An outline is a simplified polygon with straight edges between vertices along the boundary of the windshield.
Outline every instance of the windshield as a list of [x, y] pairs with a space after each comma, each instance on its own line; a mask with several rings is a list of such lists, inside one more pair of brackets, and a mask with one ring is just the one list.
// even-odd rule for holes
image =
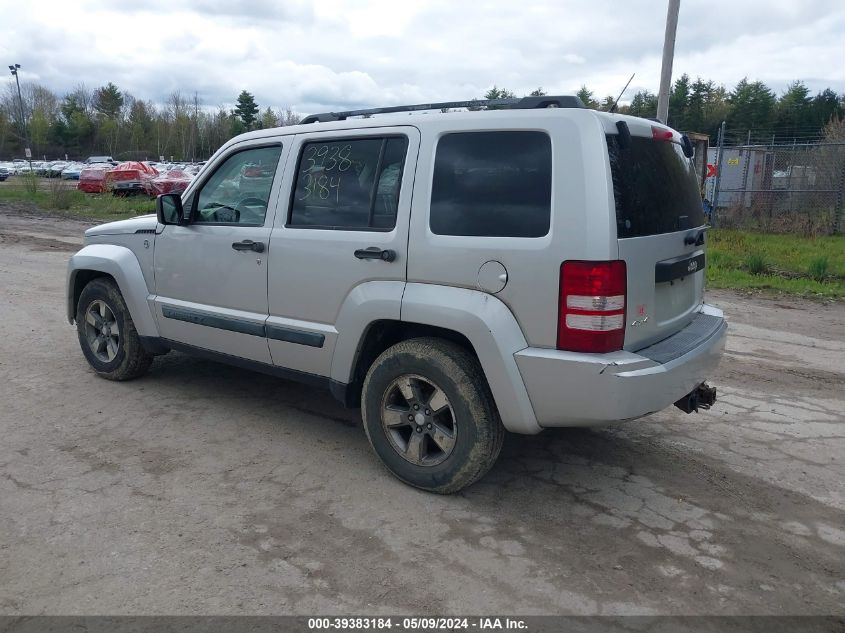
[[617, 234], [619, 239], [680, 231], [698, 227], [706, 223], [697, 179], [692, 161], [684, 156], [682, 148], [678, 144], [644, 137], [632, 137], [630, 148], [620, 150], [616, 135], [607, 135], [607, 142], [611, 169], [616, 210]]

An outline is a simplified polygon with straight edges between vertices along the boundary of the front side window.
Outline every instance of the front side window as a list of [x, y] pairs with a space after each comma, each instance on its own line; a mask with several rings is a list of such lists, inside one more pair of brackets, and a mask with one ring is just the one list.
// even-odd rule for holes
[[197, 202], [193, 219], [193, 223], [228, 224], [237, 224], [259, 226], [264, 224], [274, 177], [282, 149], [281, 145], [243, 150], [229, 156], [203, 185], [196, 198]]
[[395, 227], [401, 181], [408, 142], [405, 136], [379, 138], [347, 139], [304, 143], [299, 161], [288, 226], [332, 229], [387, 230]]
[[433, 233], [442, 235], [516, 237], [540, 237], [547, 234], [550, 226], [552, 157], [550, 137], [545, 133], [533, 131], [504, 131], [500, 132], [472, 132], [447, 134], [439, 140], [435, 159], [430, 214], [430, 227]]

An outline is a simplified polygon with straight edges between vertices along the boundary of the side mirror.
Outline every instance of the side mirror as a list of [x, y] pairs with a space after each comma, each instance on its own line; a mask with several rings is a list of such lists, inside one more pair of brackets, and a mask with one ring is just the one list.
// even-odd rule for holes
[[189, 218], [185, 217], [185, 211], [183, 207], [180, 194], [169, 193], [157, 196], [156, 203], [156, 208], [157, 218], [160, 223], [166, 225], [170, 224], [185, 225], [189, 223]]

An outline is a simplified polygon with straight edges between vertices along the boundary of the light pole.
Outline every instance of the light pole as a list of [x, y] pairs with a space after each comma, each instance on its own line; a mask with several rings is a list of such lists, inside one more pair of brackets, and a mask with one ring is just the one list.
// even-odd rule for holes
[[23, 138], [26, 145], [27, 158], [29, 159], [30, 171], [32, 167], [31, 152], [28, 140], [27, 131], [24, 108], [22, 98], [19, 80], [18, 71], [22, 66], [16, 63], [8, 66], [12, 75], [15, 77], [19, 101], [19, 106], [21, 119], [21, 123], [23, 134]]
[[675, 42], [680, 0], [669, 0], [666, 24], [662, 63], [660, 86], [658, 94], [657, 119], [664, 124], [668, 122], [668, 106], [671, 81]]

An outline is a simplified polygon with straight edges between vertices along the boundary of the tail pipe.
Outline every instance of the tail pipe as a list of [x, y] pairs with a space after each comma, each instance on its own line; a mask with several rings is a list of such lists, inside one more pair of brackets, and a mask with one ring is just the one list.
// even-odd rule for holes
[[674, 405], [686, 413], [698, 412], [699, 408], [704, 409], [709, 409], [716, 401], [716, 388], [708, 386], [706, 383], [702, 383], [691, 392], [674, 403]]

